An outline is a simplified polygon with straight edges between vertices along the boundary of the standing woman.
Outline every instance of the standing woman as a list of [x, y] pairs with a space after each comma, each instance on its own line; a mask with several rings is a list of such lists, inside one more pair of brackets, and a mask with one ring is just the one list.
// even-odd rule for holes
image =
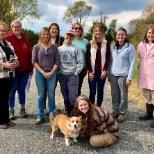
[[63, 96], [65, 109], [67, 115], [70, 116], [71, 116], [74, 105], [74, 102], [76, 98], [78, 95], [78, 89], [79, 79], [78, 75], [81, 71], [83, 68], [83, 56], [81, 51], [78, 47], [73, 44], [72, 43], [72, 42], [75, 37], [74, 31], [71, 29], [67, 30], [64, 36], [65, 40], [65, 44], [59, 47], [58, 49], [60, 57], [59, 71], [58, 78], [60, 84], [61, 92]]
[[15, 70], [16, 75], [14, 79], [13, 84], [9, 97], [9, 101], [10, 115], [10, 119], [13, 120], [15, 119], [14, 110], [15, 98], [15, 94], [17, 90], [18, 92], [18, 98], [20, 106], [20, 117], [23, 118], [27, 118], [27, 114], [25, 108], [25, 87], [26, 87], [29, 76], [33, 74], [32, 55], [32, 51], [30, 43], [27, 38], [26, 38], [22, 32], [22, 24], [20, 21], [16, 20], [15, 20], [11, 23], [11, 27], [12, 31], [7, 35], [6, 36], [6, 40], [8, 40], [13, 46], [15, 50], [15, 52], [18, 58], [20, 66]]
[[[18, 65], [18, 63], [16, 55], [15, 55], [13, 46], [7, 41], [4, 39], [5, 33], [6, 35], [7, 28], [6, 24], [4, 22], [0, 21], [0, 129], [6, 129], [10, 126], [14, 126], [16, 124], [12, 122], [11, 122], [9, 118], [9, 110], [8, 101], [9, 95], [13, 82], [13, 78], [15, 74], [14, 70]], [[15, 58], [13, 59], [10, 62], [10, 57], [11, 55]]]
[[[138, 53], [139, 63], [139, 73], [138, 86], [143, 89], [143, 95], [145, 99], [146, 105], [146, 114], [142, 116], [139, 117], [140, 120], [148, 120], [153, 119], [154, 103], [154, 25], [150, 25], [147, 29], [143, 40], [138, 46], [137, 53]], [[150, 123], [150, 127], [154, 128], [154, 121], [151, 125]]]
[[104, 86], [106, 79], [106, 75], [109, 63], [110, 57], [110, 45], [104, 38], [104, 34], [103, 29], [101, 25], [98, 24], [94, 26], [93, 30], [92, 39], [88, 45], [87, 48], [87, 60], [88, 78], [89, 86], [90, 90], [90, 94], [89, 98], [93, 104], [95, 104], [95, 100], [96, 90], [97, 88], [97, 105], [100, 106], [102, 105], [104, 92]]
[[[60, 45], [60, 32], [59, 25], [56, 23], [51, 23], [49, 27], [50, 32], [51, 36], [51, 46], [52, 44], [57, 46], [58, 48]], [[44, 105], [45, 113], [46, 111], [45, 115], [48, 115], [48, 112], [46, 108], [47, 93], [47, 89], [45, 87], [45, 94]], [[57, 83], [56, 84], [57, 86]]]
[[118, 122], [122, 122], [121, 123], [125, 121], [125, 113], [127, 112], [128, 104], [128, 88], [131, 84], [131, 82], [133, 75], [135, 67], [135, 61], [136, 57], [135, 50], [134, 46], [127, 40], [127, 33], [125, 29], [124, 28], [120, 28], [117, 32], [116, 35], [116, 39], [115, 43], [111, 48], [111, 56], [109, 68], [109, 80], [111, 84], [112, 105], [113, 110], [112, 115], [114, 118], [118, 118]]
[[45, 92], [45, 88], [47, 89], [48, 101], [48, 105], [50, 122], [52, 123], [54, 117], [53, 115], [55, 108], [55, 96], [56, 76], [56, 71], [58, 67], [59, 63], [59, 58], [58, 49], [55, 45], [51, 45], [51, 37], [49, 28], [45, 27], [43, 28], [42, 28], [39, 35], [39, 39], [38, 44], [37, 44], [33, 47], [33, 51], [32, 62], [34, 66], [36, 69], [35, 80], [36, 78], [36, 84], [38, 92], [38, 118], [35, 122], [35, 125], [38, 125], [44, 122], [44, 102]]
[[51, 44], [53, 44], [57, 46], [58, 48], [60, 45], [60, 32], [59, 25], [56, 23], [51, 23], [49, 27], [50, 32], [51, 36]]
[[81, 93], [81, 90], [83, 81], [85, 76], [86, 76], [87, 72], [86, 65], [86, 56], [87, 48], [88, 40], [84, 38], [84, 31], [82, 25], [79, 23], [75, 23], [73, 27], [71, 28], [74, 30], [75, 36], [74, 40], [72, 41], [72, 45], [73, 44], [79, 47], [82, 52], [83, 56], [83, 68], [81, 72], [79, 74], [79, 82], [78, 93], [78, 97]]

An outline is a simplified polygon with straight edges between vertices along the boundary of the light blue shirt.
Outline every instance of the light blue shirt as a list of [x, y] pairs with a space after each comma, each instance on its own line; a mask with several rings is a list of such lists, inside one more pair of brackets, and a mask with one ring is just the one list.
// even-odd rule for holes
[[135, 67], [136, 55], [135, 49], [133, 45], [130, 43], [125, 43], [125, 44], [122, 48], [118, 50], [116, 46], [115, 48], [115, 43], [111, 48], [110, 62], [108, 71], [109, 75], [111, 74], [115, 76], [127, 76], [128, 81], [129, 80], [132, 80], [134, 72]]

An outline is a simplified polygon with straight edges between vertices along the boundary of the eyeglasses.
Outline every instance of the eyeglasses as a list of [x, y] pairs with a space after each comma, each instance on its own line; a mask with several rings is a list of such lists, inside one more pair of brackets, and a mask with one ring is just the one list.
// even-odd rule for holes
[[13, 28], [21, 28], [21, 26], [13, 26]]
[[82, 28], [80, 27], [74, 27], [75, 30], [82, 30]]

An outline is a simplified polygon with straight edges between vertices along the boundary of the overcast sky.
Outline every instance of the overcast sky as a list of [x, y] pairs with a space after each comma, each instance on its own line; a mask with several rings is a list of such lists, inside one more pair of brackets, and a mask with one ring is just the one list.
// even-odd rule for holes
[[[92, 25], [92, 21], [95, 20], [99, 20], [100, 18], [100, 12], [101, 12], [108, 17], [107, 24], [108, 22], [109, 24], [112, 19], [117, 19], [117, 27], [122, 26], [126, 28], [127, 30], [127, 24], [128, 24], [130, 20], [135, 19], [140, 17], [144, 8], [144, 6], [150, 1], [148, 0], [85, 0], [86, 4], [92, 6], [92, 10], [87, 20], [85, 30], [86, 32]], [[64, 23], [62, 19], [63, 17], [64, 11], [69, 7], [73, 5], [78, 0], [38, 0], [38, 7], [40, 18], [35, 24], [29, 24], [23, 23], [23, 28], [30, 29], [34, 31], [35, 32], [39, 32], [42, 27], [47, 27], [53, 22], [55, 22], [59, 24], [60, 28], [60, 34], [63, 36], [66, 30], [72, 27], [70, 26], [72, 25]]]

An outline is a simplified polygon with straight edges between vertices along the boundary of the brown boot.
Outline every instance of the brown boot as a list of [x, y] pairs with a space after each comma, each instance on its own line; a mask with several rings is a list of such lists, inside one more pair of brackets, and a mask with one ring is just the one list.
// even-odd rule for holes
[[118, 118], [119, 114], [119, 113], [112, 112], [111, 115], [113, 118]]
[[39, 125], [45, 122], [45, 119], [43, 118], [38, 118], [35, 122], [34, 124], [37, 125]]
[[10, 120], [15, 120], [14, 111], [12, 108], [9, 112], [9, 113], [10, 118], [9, 116]]
[[0, 125], [0, 129], [7, 129], [8, 127], [9, 126], [5, 124], [1, 124], [3, 125]]
[[153, 106], [154, 105], [146, 103], [146, 111], [147, 111], [145, 115], [141, 116], [139, 116], [139, 120], [148, 120], [153, 119], [153, 109], [154, 111]]
[[20, 110], [20, 114], [19, 112], [21, 118], [27, 118], [27, 114], [25, 110], [25, 108], [21, 108]]
[[10, 122], [7, 123], [8, 126], [12, 127], [16, 125], [15, 123], [10, 121]]
[[117, 120], [119, 123], [123, 123], [125, 120], [125, 114], [120, 113]]

